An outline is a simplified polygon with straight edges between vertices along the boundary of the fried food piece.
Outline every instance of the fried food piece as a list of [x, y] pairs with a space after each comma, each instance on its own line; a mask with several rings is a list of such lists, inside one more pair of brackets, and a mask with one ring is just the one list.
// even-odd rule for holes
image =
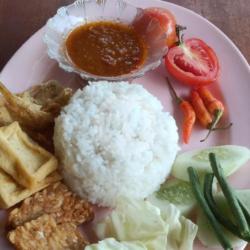
[[13, 245], [19, 250], [75, 250], [82, 250], [87, 244], [87, 242], [74, 223], [66, 223], [57, 225], [55, 218], [49, 215], [45, 214], [37, 219], [26, 223], [22, 226], [17, 227], [16, 229], [12, 231], [8, 234], [8, 238]]
[[91, 205], [86, 201], [76, 196], [76, 195], [69, 191], [67, 187], [59, 182], [52, 185], [40, 192], [24, 200], [20, 207], [15, 209], [10, 212], [8, 220], [9, 220], [9, 224], [13, 227], [16, 227], [21, 225], [28, 221], [35, 219], [45, 213], [50, 214], [55, 219], [58, 224], [62, 223], [71, 222], [77, 225], [84, 223], [93, 219], [94, 215], [93, 209]]
[[3, 171], [0, 168], [0, 209], [4, 208], [8, 208], [14, 205], [35, 193], [48, 186], [52, 183], [57, 182], [63, 177], [56, 172], [54, 172], [48, 176], [42, 181], [33, 189], [28, 189], [23, 187], [19, 185], [8, 175]]
[[4, 126], [8, 125], [13, 122], [13, 120], [8, 110], [5, 106], [5, 102], [3, 98], [0, 98], [0, 126]]
[[4, 97], [5, 98], [6, 106], [12, 118], [16, 121], [20, 122], [21, 125], [29, 127], [30, 126], [39, 129], [40, 129], [45, 127], [54, 122], [54, 116], [50, 113], [42, 111], [41, 110], [41, 106], [23, 99], [23, 98], [20, 97], [11, 93], [4, 85], [0, 83], [0, 91]]
[[61, 107], [67, 104], [69, 100], [72, 95], [72, 89], [68, 88], [63, 88], [58, 82], [54, 81], [49, 81], [49, 82], [36, 86], [22, 93], [17, 95], [13, 94], [0, 82], [0, 90], [5, 100], [5, 105], [10, 115], [14, 121], [18, 121], [22, 127], [26, 127], [35, 130], [39, 130], [44, 129], [54, 122], [54, 118], [60, 113]]
[[63, 88], [61, 84], [54, 80], [51, 80], [47, 82], [39, 85], [34, 86], [21, 94], [17, 95], [20, 96], [20, 97], [35, 103], [41, 106], [43, 111], [53, 113], [54, 115], [58, 115], [62, 107], [66, 105], [71, 97], [73, 92], [71, 88]]
[[29, 189], [33, 188], [47, 176], [51, 173], [57, 169], [58, 163], [57, 159], [50, 153], [31, 140], [22, 130], [17, 122], [15, 122], [10, 125], [5, 127], [0, 127], [0, 168], [8, 174], [19, 184]]

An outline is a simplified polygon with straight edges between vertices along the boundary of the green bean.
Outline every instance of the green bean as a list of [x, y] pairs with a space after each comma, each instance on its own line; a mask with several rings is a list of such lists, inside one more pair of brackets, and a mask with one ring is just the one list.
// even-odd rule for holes
[[248, 210], [243, 202], [241, 202], [239, 198], [237, 199], [241, 208], [248, 223], [249, 226], [250, 224], [250, 215], [248, 211]]
[[189, 167], [188, 170], [189, 177], [193, 192], [198, 202], [204, 213], [208, 219], [209, 222], [214, 230], [216, 236], [219, 241], [224, 249], [227, 250], [233, 250], [233, 249], [229, 241], [225, 236], [223, 233], [221, 226], [216, 219], [214, 215], [208, 205], [203, 195], [200, 183], [196, 171], [191, 167]]
[[214, 176], [214, 174], [210, 173], [208, 174], [206, 174], [204, 184], [204, 196], [211, 210], [218, 221], [227, 229], [233, 234], [246, 241], [250, 241], [250, 238], [243, 237], [240, 233], [237, 226], [228, 218], [227, 218], [224, 216], [223, 215], [217, 207], [216, 203], [213, 197], [212, 191], [212, 187]]
[[246, 238], [250, 237], [250, 233], [249, 229], [248, 224], [243, 213], [239, 204], [236, 196], [224, 177], [223, 170], [217, 161], [214, 153], [209, 153], [209, 158], [211, 166], [220, 186], [225, 197], [230, 207], [230, 209], [239, 228], [240, 234], [245, 238]]

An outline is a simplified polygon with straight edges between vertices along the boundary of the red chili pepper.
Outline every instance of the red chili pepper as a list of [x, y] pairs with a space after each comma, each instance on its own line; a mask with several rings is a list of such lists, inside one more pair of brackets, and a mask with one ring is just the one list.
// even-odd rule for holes
[[213, 121], [211, 116], [204, 104], [204, 103], [199, 94], [196, 90], [193, 90], [191, 93], [191, 102], [194, 110], [196, 114], [197, 118], [202, 126], [208, 129], [212, 122]]
[[216, 111], [220, 110], [223, 114], [224, 110], [224, 106], [222, 102], [215, 98], [209, 90], [205, 87], [201, 87], [197, 90], [206, 107], [210, 113], [210, 114], [214, 115]]
[[[215, 98], [209, 90], [205, 87], [200, 87], [197, 91], [204, 103], [210, 114], [212, 115], [213, 119], [211, 123], [208, 128], [209, 130], [208, 134], [207, 135], [201, 142], [204, 142], [209, 136], [212, 131], [217, 130], [219, 130], [216, 127], [222, 116], [224, 112], [224, 106], [222, 102]], [[219, 129], [227, 129], [232, 126], [232, 123], [231, 123], [225, 127]]]
[[176, 92], [173, 87], [168, 78], [166, 78], [170, 91], [170, 92], [172, 96], [176, 101], [179, 105], [183, 113], [182, 132], [182, 139], [185, 144], [188, 144], [192, 131], [194, 124], [196, 120], [196, 115], [192, 106], [188, 101], [184, 100], [178, 96]]

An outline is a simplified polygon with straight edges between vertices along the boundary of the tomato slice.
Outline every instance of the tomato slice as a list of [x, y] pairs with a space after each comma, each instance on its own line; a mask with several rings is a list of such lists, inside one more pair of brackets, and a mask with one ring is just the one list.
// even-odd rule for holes
[[218, 79], [219, 71], [219, 63], [218, 59], [214, 50], [210, 47], [203, 41], [199, 39], [195, 38], [190, 38], [178, 46], [172, 47], [168, 52], [165, 58], [165, 64], [168, 71], [173, 76], [182, 83], [194, 86], [202, 85], [206, 85], [214, 82]]
[[[159, 8], [154, 7], [150, 8], [147, 8], [143, 10], [142, 11], [135, 19], [133, 23], [133, 26], [139, 31], [143, 33], [148, 32], [152, 32], [152, 37], [160, 37], [164, 35], [166, 36], [166, 42], [169, 47], [173, 45], [176, 41], [177, 40], [176, 33], [176, 21], [174, 15], [168, 10], [163, 8]], [[154, 22], [155, 21], [158, 23], [160, 27], [155, 27], [155, 29], [153, 30], [149, 30]]]

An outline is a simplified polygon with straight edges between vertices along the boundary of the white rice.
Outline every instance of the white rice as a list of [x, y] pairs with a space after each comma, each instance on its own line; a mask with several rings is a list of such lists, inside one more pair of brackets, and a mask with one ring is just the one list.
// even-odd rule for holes
[[110, 83], [103, 81], [101, 82], [93, 82], [82, 90], [78, 90], [56, 120], [54, 139], [56, 152], [62, 162], [62, 171], [66, 182], [77, 194], [93, 203], [105, 206], [114, 206], [121, 195], [130, 198], [141, 199], [146, 197], [156, 190], [169, 174], [178, 150], [178, 136], [175, 121], [169, 113], [163, 112], [163, 108], [160, 102], [140, 85], [124, 82]]

